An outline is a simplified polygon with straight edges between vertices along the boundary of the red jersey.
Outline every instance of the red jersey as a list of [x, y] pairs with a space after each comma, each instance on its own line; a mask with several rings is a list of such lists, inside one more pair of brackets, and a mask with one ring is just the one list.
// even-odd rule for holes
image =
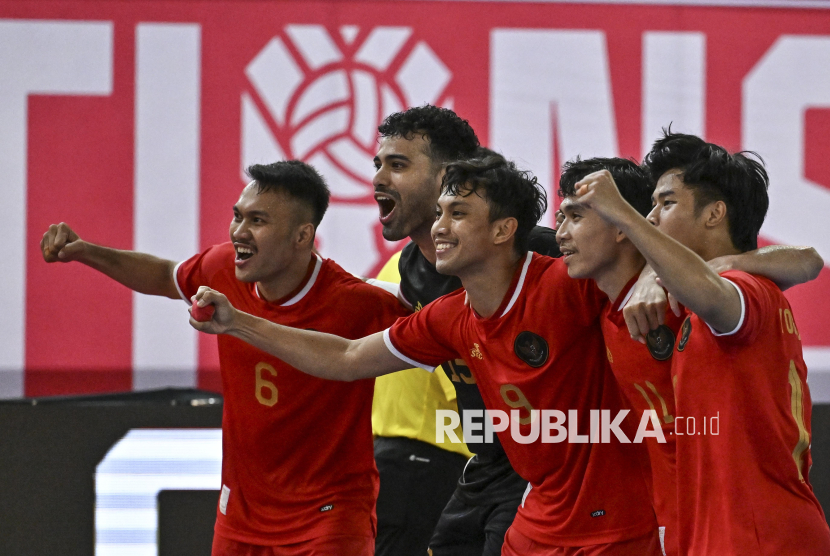
[[668, 309], [665, 325], [650, 334], [646, 345], [633, 341], [626, 325], [622, 309], [629, 300], [638, 276], [634, 276], [614, 302], [606, 302], [602, 315], [601, 324], [609, 362], [620, 388], [633, 409], [638, 421], [645, 410], [656, 410], [661, 424], [665, 443], [661, 443], [654, 437], [644, 438], [648, 451], [651, 470], [651, 480], [647, 482], [651, 486], [654, 507], [665, 555], [670, 556], [678, 555], [677, 536], [677, 486], [675, 462], [675, 441], [674, 428], [675, 402], [671, 374], [671, 362], [675, 341], [683, 320]]
[[[306, 374], [228, 334], [217, 336], [224, 396], [222, 488], [215, 532], [232, 540], [259, 545], [291, 544], [326, 535], [339, 534], [374, 536], [376, 519], [374, 512], [379, 480], [374, 461], [371, 416], [374, 380], [339, 382], [319, 379]], [[236, 309], [294, 328], [312, 329], [354, 339], [382, 330], [407, 312], [391, 294], [358, 280], [331, 261], [313, 255], [305, 281], [287, 298], [269, 303], [259, 296], [255, 283], [243, 283], [235, 278], [234, 247], [229, 243], [213, 247], [178, 265], [175, 280], [186, 301], [204, 284], [226, 295]]]
[[830, 554], [830, 530], [809, 482], [811, 402], [799, 335], [788, 301], [772, 282], [736, 270], [721, 274], [738, 288], [742, 304], [741, 320], [734, 331], [718, 335], [696, 315], [690, 315], [683, 323], [673, 362], [678, 417], [676, 421], [680, 553], [691, 556], [730, 555], [805, 555]]
[[[559, 410], [568, 416], [568, 427], [573, 424], [569, 410], [576, 410], [578, 434], [589, 434], [589, 409], [608, 409], [613, 419], [624, 403], [608, 367], [599, 324], [602, 295], [590, 281], [570, 279], [564, 262], [529, 253], [496, 314], [485, 319], [466, 306], [464, 290], [440, 298], [411, 316], [396, 322], [384, 335], [388, 348], [402, 359], [428, 369], [446, 361], [461, 357], [474, 375], [488, 410], [517, 411], [521, 419], [517, 427], [523, 436], [531, 434], [534, 410]], [[574, 438], [557, 442], [518, 443], [509, 429], [497, 434], [514, 469], [533, 485], [512, 524], [518, 531], [537, 542], [565, 546], [581, 546], [615, 542], [641, 536], [655, 530], [654, 516], [642, 474], [640, 445], [619, 443], [612, 434], [610, 443], [576, 443]]]

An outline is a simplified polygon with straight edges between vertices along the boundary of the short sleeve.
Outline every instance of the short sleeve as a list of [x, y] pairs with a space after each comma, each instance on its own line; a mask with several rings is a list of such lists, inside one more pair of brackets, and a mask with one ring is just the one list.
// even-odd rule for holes
[[413, 314], [398, 320], [384, 332], [384, 340], [389, 350], [400, 359], [416, 367], [422, 368], [431, 372], [442, 363], [459, 357], [457, 348], [462, 316], [469, 310], [463, 303], [464, 293], [447, 296], [439, 299]]
[[180, 295], [185, 301], [189, 302], [191, 297], [195, 295], [201, 285], [211, 286], [211, 280], [217, 272], [231, 267], [234, 255], [232, 244], [228, 243], [211, 247], [203, 252], [177, 264], [174, 270], [175, 283]]
[[776, 298], [780, 296], [780, 290], [770, 280], [739, 271], [728, 271], [721, 274], [721, 277], [735, 287], [740, 297], [741, 305], [741, 315], [738, 323], [733, 330], [719, 333], [707, 325], [711, 333], [721, 342], [750, 343], [755, 339], [762, 328], [769, 320], [775, 318], [776, 304]]

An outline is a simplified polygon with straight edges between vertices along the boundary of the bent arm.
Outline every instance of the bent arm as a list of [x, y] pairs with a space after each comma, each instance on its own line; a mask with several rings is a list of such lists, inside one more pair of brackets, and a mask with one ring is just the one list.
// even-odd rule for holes
[[211, 320], [204, 323], [190, 319], [191, 325], [198, 330], [215, 334], [224, 333], [235, 337], [278, 358], [305, 373], [324, 379], [348, 381], [374, 377], [410, 368], [409, 364], [396, 357], [387, 347], [381, 332], [356, 340], [349, 340], [335, 335], [283, 326], [232, 308], [226, 297], [218, 292], [202, 286], [194, 298], [201, 307], [212, 303], [216, 308]]
[[738, 270], [766, 277], [772, 281], [782, 290], [814, 280], [818, 276], [824, 265], [823, 259], [814, 248], [805, 246], [772, 245], [740, 254], [721, 257], [709, 261], [709, 265], [717, 272], [722, 272], [728, 270]]
[[630, 213], [619, 221], [619, 227], [637, 248], [660, 279], [661, 284], [682, 304], [696, 314], [717, 331], [724, 332], [734, 330], [740, 320], [742, 309], [740, 294], [732, 284], [718, 275], [706, 262], [695, 253], [672, 238], [658, 230], [632, 208]]

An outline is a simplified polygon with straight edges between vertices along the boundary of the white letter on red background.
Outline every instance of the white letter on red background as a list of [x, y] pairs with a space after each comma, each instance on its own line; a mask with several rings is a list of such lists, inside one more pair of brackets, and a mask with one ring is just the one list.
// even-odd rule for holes
[[0, 397], [18, 397], [23, 395], [23, 371], [25, 363], [26, 233], [28, 96], [40, 94], [61, 95], [108, 95], [112, 93], [113, 25], [109, 22], [4, 21], [0, 21], [0, 199], [0, 235], [4, 238], [0, 245], [0, 301], [4, 313], [0, 326]]

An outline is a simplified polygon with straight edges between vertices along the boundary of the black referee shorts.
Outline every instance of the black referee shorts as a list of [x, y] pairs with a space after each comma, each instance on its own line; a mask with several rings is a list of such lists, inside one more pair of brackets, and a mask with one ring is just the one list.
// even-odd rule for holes
[[375, 556], [425, 556], [430, 538], [441, 514], [456, 486], [466, 461], [465, 457], [424, 442], [402, 437], [376, 437], [374, 445], [375, 457], [380, 476], [380, 487], [377, 505], [378, 526]]
[[484, 459], [477, 455], [469, 461], [455, 491], [440, 518], [429, 544], [432, 556], [499, 556], [506, 532], [512, 523], [528, 484], [511, 467], [504, 453], [493, 459]]

